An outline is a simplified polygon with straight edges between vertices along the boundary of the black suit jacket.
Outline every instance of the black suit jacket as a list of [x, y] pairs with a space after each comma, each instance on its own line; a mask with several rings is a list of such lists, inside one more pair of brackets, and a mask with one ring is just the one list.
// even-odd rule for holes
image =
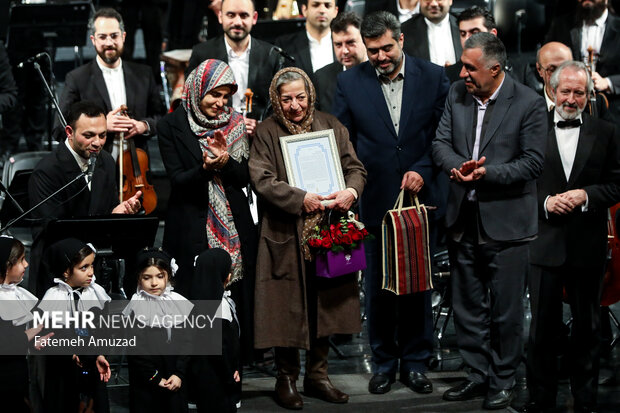
[[337, 75], [343, 71], [343, 65], [336, 61], [320, 69], [315, 73], [316, 81], [315, 85], [317, 98], [317, 109], [326, 112], [331, 112], [333, 98], [337, 83]]
[[[251, 42], [250, 59], [248, 77], [248, 87], [254, 92], [252, 113], [247, 116], [256, 119], [260, 119], [268, 105], [269, 99], [269, 88], [272, 78], [278, 70], [278, 60], [279, 54], [272, 50], [272, 45], [256, 38], [252, 37]], [[228, 63], [228, 55], [226, 49], [224, 36], [223, 35], [203, 43], [198, 44], [192, 48], [192, 53], [186, 73], [187, 75], [206, 59], [217, 59]]]
[[[33, 227], [33, 242], [31, 258], [29, 289], [33, 292], [43, 293], [51, 284], [49, 280], [40, 273], [40, 261], [45, 249], [43, 240], [45, 227], [51, 220], [84, 216], [90, 216], [110, 214], [119, 203], [116, 181], [116, 164], [109, 153], [102, 150], [97, 158], [91, 184], [91, 190], [87, 189], [85, 179], [80, 179], [74, 183], [37, 209], [32, 212], [32, 218], [37, 220]], [[56, 150], [41, 160], [34, 170], [28, 185], [30, 205], [34, 206], [80, 174], [81, 171], [75, 159], [63, 141], [58, 146]]]
[[[315, 86], [316, 84], [316, 77], [313, 69], [310, 51], [310, 46], [306, 31], [304, 26], [304, 29], [298, 32], [284, 35], [276, 39], [275, 45], [280, 47], [291, 55], [295, 60], [294, 66], [304, 70], [308, 75]], [[335, 53], [334, 55], [334, 61], [336, 61]], [[332, 49], [332, 54], [333, 53], [333, 46]]]
[[[533, 264], [544, 266], [577, 265], [591, 265], [598, 262], [603, 269], [607, 248], [607, 212], [609, 207], [620, 202], [620, 148], [617, 130], [611, 123], [582, 114], [583, 124], [580, 129], [578, 145], [572, 169], [567, 181], [560, 156], [553, 121], [553, 112], [550, 112], [550, 125], [543, 173], [537, 180], [539, 231], [538, 238], [532, 242], [530, 250], [530, 259]], [[588, 197], [588, 210], [582, 212], [580, 206], [568, 215], [549, 214], [545, 218], [544, 203], [546, 198], [573, 189], [584, 189]]]
[[[209, 183], [214, 177], [214, 173], [202, 169], [202, 152], [198, 139], [190, 129], [185, 109], [180, 105], [174, 112], [165, 116], [158, 125], [158, 141], [162, 158], [171, 186], [171, 191], [168, 206], [163, 241], [163, 246], [177, 261], [179, 265], [178, 279], [182, 290], [188, 286], [189, 277], [193, 274], [193, 262], [196, 255], [208, 248], [206, 226], [209, 203]], [[253, 255], [247, 248], [255, 247], [256, 241], [252, 239], [255, 230], [251, 216], [247, 199], [242, 190], [249, 184], [248, 164], [245, 158], [240, 163], [231, 158], [219, 174], [221, 178], [239, 236], [245, 265], [253, 267]]]
[[[620, 17], [610, 14], [607, 19], [605, 30], [601, 47], [599, 59], [596, 65], [596, 71], [603, 77], [609, 77], [614, 87], [616, 94], [608, 96], [610, 104], [610, 114], [616, 124], [620, 123]], [[573, 15], [567, 15], [556, 18], [553, 22], [545, 38], [545, 42], [554, 41], [562, 42], [571, 48], [574, 60], [581, 60], [581, 24], [577, 23]]]
[[[132, 118], [147, 122], [150, 130], [147, 135], [138, 136], [134, 138], [138, 147], [146, 149], [146, 139], [156, 133], [156, 126], [157, 122], [165, 112], [165, 108], [161, 100], [159, 90], [154, 78], [151, 68], [145, 65], [123, 60], [122, 62], [126, 94], [127, 105]], [[90, 62], [69, 72], [66, 77], [65, 84], [59, 103], [61, 111], [66, 115], [71, 105], [77, 101], [88, 100], [98, 104], [107, 112], [114, 110], [111, 103], [102, 72], [95, 59]], [[104, 149], [110, 150], [114, 136], [110, 133]], [[64, 140], [64, 131], [57, 130], [58, 140]]]
[[[446, 216], [447, 228], [457, 228], [467, 194], [473, 187], [476, 191], [481, 225], [488, 236], [495, 241], [516, 241], [535, 236], [537, 232], [536, 205], [536, 180], [542, 171], [546, 144], [547, 112], [544, 100], [529, 88], [514, 81], [510, 76], [506, 76], [493, 106], [484, 134], [480, 137], [479, 156], [486, 156], [485, 177], [473, 184], [451, 181]], [[471, 159], [475, 140], [474, 122], [477, 111], [475, 99], [467, 91], [463, 80], [452, 84], [433, 144], [433, 161], [450, 176], [452, 168], [459, 169], [463, 162]]]
[[[404, 35], [404, 42], [403, 49], [406, 54], [426, 60], [430, 62], [430, 54], [427, 30], [427, 26], [423, 14], [419, 14], [402, 24], [401, 30]], [[460, 41], [459, 29], [454, 16], [449, 15], [452, 40], [455, 53], [456, 61], [459, 61], [462, 51], [462, 47]]]

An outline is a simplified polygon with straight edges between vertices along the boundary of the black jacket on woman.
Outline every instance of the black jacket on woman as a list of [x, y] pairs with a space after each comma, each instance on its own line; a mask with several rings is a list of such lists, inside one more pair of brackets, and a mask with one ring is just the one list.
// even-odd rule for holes
[[[208, 182], [214, 178], [214, 172], [202, 169], [202, 152], [198, 138], [190, 129], [185, 109], [179, 106], [174, 112], [165, 116], [158, 124], [158, 138], [161, 155], [171, 184], [171, 190], [164, 230], [163, 248], [175, 258], [179, 266], [179, 270], [176, 276], [175, 290], [185, 296], [188, 292], [189, 279], [193, 272], [194, 257], [208, 248], [206, 228], [209, 198], [208, 189]], [[248, 186], [249, 182], [248, 164], [245, 158], [239, 163], [231, 157], [219, 174], [222, 180], [240, 240], [244, 272], [244, 282], [251, 280], [253, 288], [255, 265], [256, 232], [250, 212], [248, 201], [242, 189]]]

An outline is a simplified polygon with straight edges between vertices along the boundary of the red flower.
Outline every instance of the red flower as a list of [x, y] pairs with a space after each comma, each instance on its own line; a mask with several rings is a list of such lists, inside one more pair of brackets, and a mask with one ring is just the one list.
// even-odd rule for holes
[[322, 238], [329, 237], [330, 234], [328, 230], [327, 229], [323, 229], [320, 233], [320, 237]]
[[353, 241], [358, 241], [362, 240], [364, 236], [363, 235], [361, 232], [356, 230], [357, 231], [355, 231], [351, 233], [351, 237]]
[[348, 234], [343, 234], [340, 240], [341, 242], [341, 244], [348, 245], [350, 245], [352, 242], [351, 236]]
[[332, 242], [330, 238], [324, 238], [321, 242], [321, 246], [324, 248], [328, 249], [332, 247]]
[[366, 237], [369, 235], [368, 230], [367, 232], [366, 228], [363, 228], [361, 231], [363, 236]]

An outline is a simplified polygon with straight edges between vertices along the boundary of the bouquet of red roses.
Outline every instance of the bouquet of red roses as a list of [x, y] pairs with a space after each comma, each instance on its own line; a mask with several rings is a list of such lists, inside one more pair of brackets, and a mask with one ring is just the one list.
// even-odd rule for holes
[[307, 244], [317, 252], [326, 251], [339, 252], [354, 249], [365, 239], [370, 239], [372, 236], [360, 222], [356, 221], [352, 216], [348, 217], [343, 216], [337, 223], [333, 224], [328, 223], [321, 226], [316, 225], [315, 231], [307, 240]]

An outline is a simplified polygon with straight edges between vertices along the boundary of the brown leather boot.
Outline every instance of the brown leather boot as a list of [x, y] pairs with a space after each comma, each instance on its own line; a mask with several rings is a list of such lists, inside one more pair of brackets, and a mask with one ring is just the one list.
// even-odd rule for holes
[[296, 388], [296, 381], [292, 377], [282, 375], [277, 378], [275, 389], [275, 399], [278, 404], [286, 409], [295, 410], [301, 410], [303, 407], [303, 401]]
[[336, 388], [332, 384], [328, 377], [320, 379], [304, 379], [304, 394], [309, 397], [313, 397], [332, 403], [347, 403], [349, 399], [349, 396]]

